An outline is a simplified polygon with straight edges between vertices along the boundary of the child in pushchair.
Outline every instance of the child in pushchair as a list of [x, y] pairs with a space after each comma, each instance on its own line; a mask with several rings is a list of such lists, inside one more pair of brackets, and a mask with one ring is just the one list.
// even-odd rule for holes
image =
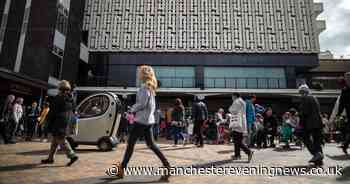
[[207, 127], [206, 133], [206, 137], [209, 144], [217, 144], [217, 139], [218, 135], [217, 126], [216, 122], [214, 118], [210, 117], [208, 122], [207, 123], [206, 127]]
[[293, 127], [294, 127], [291, 121], [290, 114], [289, 112], [285, 112], [283, 116], [283, 120], [281, 128], [282, 142], [283, 142], [286, 144], [282, 147], [285, 149], [290, 149], [289, 141], [292, 139], [293, 133]]
[[218, 131], [217, 139], [217, 143], [220, 144], [230, 143], [231, 141], [231, 132], [229, 130], [229, 123], [232, 116], [230, 113], [227, 113], [225, 119], [222, 120], [224, 121], [217, 122], [217, 133]]
[[302, 131], [302, 126], [300, 124], [300, 119], [296, 110], [297, 109], [292, 108], [289, 110], [290, 116], [291, 124], [293, 127], [293, 139], [295, 143], [296, 146], [300, 146], [300, 150], [301, 149], [303, 148], [302, 139], [303, 134]]
[[266, 137], [263, 136], [265, 135], [264, 128], [264, 120], [263, 116], [259, 113], [256, 114], [256, 119], [253, 126], [252, 133], [253, 135], [251, 136], [256, 138], [255, 139], [257, 144], [257, 148], [260, 149], [262, 145], [262, 144], [266, 142]]

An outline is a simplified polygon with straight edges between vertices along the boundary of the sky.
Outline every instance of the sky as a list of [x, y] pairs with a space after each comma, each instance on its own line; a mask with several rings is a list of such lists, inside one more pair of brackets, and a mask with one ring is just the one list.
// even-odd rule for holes
[[350, 0], [314, 0], [314, 2], [322, 2], [324, 6], [324, 10], [322, 14], [317, 18], [320, 20], [326, 20], [327, 29], [320, 34], [320, 43], [321, 51], [329, 50], [337, 57], [343, 56], [345, 58], [350, 58]]

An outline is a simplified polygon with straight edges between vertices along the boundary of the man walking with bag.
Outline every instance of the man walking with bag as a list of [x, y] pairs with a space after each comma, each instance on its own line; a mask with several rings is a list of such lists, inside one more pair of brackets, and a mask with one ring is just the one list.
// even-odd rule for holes
[[234, 93], [232, 97], [233, 101], [233, 103], [229, 109], [229, 111], [232, 115], [231, 119], [230, 120], [229, 128], [233, 131], [234, 147], [234, 151], [235, 153], [232, 157], [233, 160], [239, 160], [241, 159], [240, 150], [241, 148], [248, 156], [248, 164], [251, 160], [253, 155], [253, 151], [250, 150], [247, 145], [243, 143], [243, 136], [248, 134], [248, 131], [246, 117], [246, 104], [242, 98], [241, 98], [239, 93]]

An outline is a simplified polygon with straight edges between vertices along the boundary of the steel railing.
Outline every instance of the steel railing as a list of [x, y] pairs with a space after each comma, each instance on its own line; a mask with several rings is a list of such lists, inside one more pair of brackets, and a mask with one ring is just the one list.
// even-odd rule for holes
[[[202, 87], [207, 88], [222, 88], [245, 89], [283, 89], [287, 88], [286, 79], [284, 78], [241, 78], [219, 77], [209, 77], [204, 79], [204, 86], [200, 86], [198, 82], [196, 81], [195, 77], [157, 77], [160, 87], [167, 88], [198, 88]], [[93, 86], [127, 86], [126, 80], [125, 82], [111, 79], [107, 77], [94, 77], [88, 81], [88, 85]], [[134, 87], [138, 85], [136, 84], [128, 87]]]
[[204, 83], [206, 88], [224, 88], [243, 89], [283, 89], [287, 88], [286, 82], [286, 78], [248, 78], [240, 78], [220, 77], [210, 77], [205, 79]]

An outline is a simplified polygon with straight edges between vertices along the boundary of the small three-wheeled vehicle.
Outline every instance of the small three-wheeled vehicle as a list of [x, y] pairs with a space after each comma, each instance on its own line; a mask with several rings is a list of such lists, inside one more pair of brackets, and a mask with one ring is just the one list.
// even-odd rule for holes
[[68, 141], [74, 150], [78, 145], [97, 145], [98, 148], [103, 151], [108, 151], [115, 147], [118, 143], [116, 135], [118, 130], [121, 116], [121, 103], [116, 94], [108, 92], [104, 93], [100, 93], [92, 95], [86, 98], [78, 105], [77, 109], [79, 118], [78, 125], [78, 130], [77, 134], [67, 137]]

